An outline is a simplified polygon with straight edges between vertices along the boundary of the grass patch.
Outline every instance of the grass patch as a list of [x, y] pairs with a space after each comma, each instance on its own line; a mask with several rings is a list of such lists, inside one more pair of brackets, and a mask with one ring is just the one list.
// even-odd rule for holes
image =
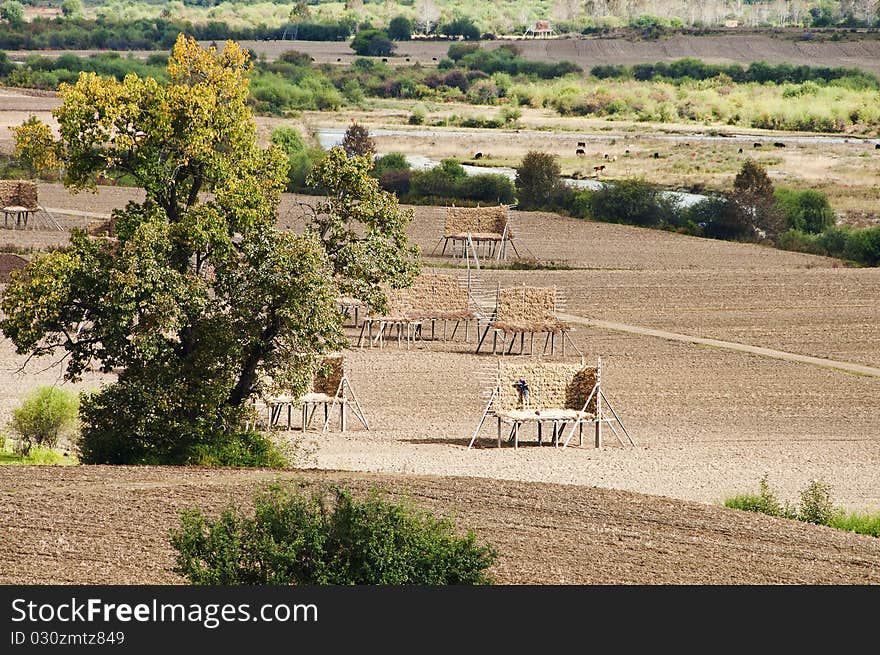
[[849, 513], [847, 514], [839, 514], [831, 521], [831, 527], [839, 529], [880, 538], [880, 513], [872, 514], [865, 514]]
[[880, 537], [880, 513], [870, 514], [847, 513], [833, 505], [831, 497], [831, 486], [821, 481], [813, 481], [800, 492], [800, 502], [795, 506], [787, 503], [780, 503], [775, 493], [770, 487], [766, 475], [759, 481], [759, 490], [757, 494], [741, 494], [726, 499], [723, 504], [728, 508], [735, 509], [802, 521], [875, 537]]
[[78, 464], [78, 460], [67, 453], [61, 452], [55, 449], [38, 447], [33, 447], [28, 455], [21, 455], [8, 448], [0, 449], [0, 465], [62, 465], [62, 466]]

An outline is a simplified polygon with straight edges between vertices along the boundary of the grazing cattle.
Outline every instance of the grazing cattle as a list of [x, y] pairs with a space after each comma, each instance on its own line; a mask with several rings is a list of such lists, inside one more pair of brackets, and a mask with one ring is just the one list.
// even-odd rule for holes
[[388, 59], [383, 57], [382, 60], [383, 63], [387, 63]]
[[755, 142], [754, 144], [753, 142], [753, 148], [761, 148], [762, 146], [763, 145], [759, 142]]
[[586, 146], [585, 142], [579, 142], [578, 141], [577, 146], [582, 148]]
[[782, 148], [786, 147], [784, 143], [778, 142], [774, 142], [774, 147], [781, 148]]
[[653, 158], [655, 159], [659, 159], [659, 154], [658, 152], [654, 152], [653, 154]]
[[476, 160], [481, 159], [483, 155], [483, 153], [482, 152], [478, 152], [474, 154], [473, 159]]
[[432, 61], [437, 61], [437, 57], [432, 57]]
[[743, 153], [743, 149], [741, 148], [738, 149], [738, 154], [742, 154]]
[[604, 165], [599, 165], [592, 168], [597, 175], [602, 171], [607, 167]]
[[406, 58], [405, 59], [406, 62], [410, 62], [410, 58], [408, 57]]
[[626, 149], [625, 152], [626, 155], [629, 155], [630, 154], [630, 150], [628, 149]]
[[607, 153], [603, 155], [603, 158], [606, 160], [608, 160], [610, 157]]
[[876, 143], [878, 144], [875, 144], [875, 148], [876, 150], [880, 150], [880, 143]]
[[583, 149], [578, 148], [577, 150], [576, 148], [576, 155], [579, 156], [584, 156], [585, 154], [585, 150]]
[[341, 58], [337, 58], [336, 60], [337, 62], [341, 62], [342, 60]]

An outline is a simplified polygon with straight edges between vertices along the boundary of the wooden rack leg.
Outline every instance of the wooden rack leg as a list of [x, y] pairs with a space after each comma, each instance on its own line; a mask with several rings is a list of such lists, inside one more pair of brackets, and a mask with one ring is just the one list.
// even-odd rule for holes
[[479, 352], [482, 345], [488, 333], [491, 328], [491, 324], [487, 324], [486, 328], [479, 340], [477, 345], [476, 352]]

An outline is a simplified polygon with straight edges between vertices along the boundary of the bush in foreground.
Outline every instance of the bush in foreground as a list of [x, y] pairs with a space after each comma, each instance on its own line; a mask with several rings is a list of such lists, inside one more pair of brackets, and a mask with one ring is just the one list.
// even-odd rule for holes
[[330, 506], [325, 493], [290, 493], [277, 486], [254, 497], [254, 516], [246, 516], [231, 508], [224, 511], [217, 520], [210, 521], [197, 509], [182, 513], [180, 528], [170, 531], [171, 542], [177, 553], [175, 570], [193, 584], [221, 584], [278, 585], [301, 584], [330, 585], [375, 584], [481, 585], [492, 583], [487, 570], [495, 561], [497, 555], [491, 546], [478, 544], [473, 531], [462, 537], [455, 535], [453, 523], [401, 504], [391, 503], [374, 494], [364, 500], [355, 499], [347, 490], [334, 488], [334, 502]]
[[19, 449], [23, 456], [27, 456], [34, 445], [53, 449], [57, 444], [59, 437], [63, 432], [72, 430], [75, 426], [78, 408], [78, 396], [72, 392], [55, 387], [44, 386], [37, 389], [26, 398], [19, 407], [13, 410], [11, 425], [20, 438]]

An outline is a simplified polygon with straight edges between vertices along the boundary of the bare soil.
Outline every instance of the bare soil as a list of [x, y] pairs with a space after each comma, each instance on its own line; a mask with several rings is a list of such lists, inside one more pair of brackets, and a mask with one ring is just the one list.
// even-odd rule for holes
[[[547, 61], [569, 60], [588, 70], [597, 64], [627, 64], [676, 60], [687, 57], [697, 58], [714, 63], [738, 63], [746, 65], [756, 61], [813, 65], [853, 67], [875, 72], [880, 71], [880, 42], [868, 39], [836, 42], [817, 42], [786, 40], [758, 34], [699, 36], [676, 35], [658, 40], [631, 40], [623, 38], [585, 38], [498, 40], [480, 43], [484, 48], [491, 49], [507, 44], [515, 44], [525, 58]], [[240, 41], [243, 47], [252, 49], [271, 61], [290, 49], [310, 54], [318, 63], [350, 64], [356, 57], [347, 42], [269, 41]], [[424, 66], [435, 65], [448, 54], [449, 41], [413, 41], [398, 43], [394, 57], [387, 58], [393, 64], [419, 63]]]
[[460, 530], [475, 529], [480, 541], [494, 545], [500, 557], [492, 572], [497, 582], [511, 584], [880, 584], [880, 540], [815, 526], [706, 505], [591, 487], [467, 478], [309, 471], [212, 470], [147, 467], [3, 467], [0, 471], [0, 584], [172, 584], [184, 582], [173, 570], [175, 556], [166, 536], [183, 508], [198, 506], [212, 515], [231, 504], [247, 508], [250, 493], [270, 483], [302, 485], [307, 488], [331, 484], [343, 485], [360, 495], [374, 489], [427, 510], [452, 517]]

